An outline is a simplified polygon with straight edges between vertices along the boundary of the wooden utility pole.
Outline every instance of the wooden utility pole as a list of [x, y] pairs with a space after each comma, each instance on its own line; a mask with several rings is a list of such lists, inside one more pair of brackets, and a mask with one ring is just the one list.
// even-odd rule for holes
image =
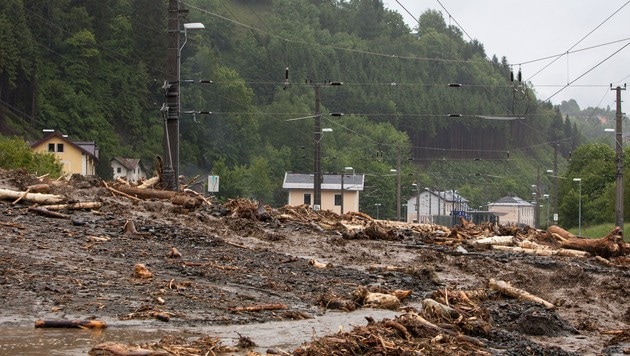
[[622, 87], [618, 86], [613, 89], [611, 83], [611, 90], [616, 90], [616, 126], [615, 130], [616, 152], [616, 199], [615, 203], [616, 209], [616, 224], [623, 232], [624, 226], [624, 198], [623, 175], [623, 171], [624, 167], [623, 162], [623, 149], [622, 126], [621, 96], [621, 91], [626, 89], [626, 86]]
[[169, 190], [178, 191], [179, 163], [179, 128], [180, 106], [180, 27], [180, 0], [169, 0], [168, 9], [168, 42], [166, 68], [166, 76], [163, 88], [165, 92], [165, 102], [161, 110], [164, 118], [164, 135], [163, 139], [164, 163], [161, 179], [164, 187]]
[[554, 209], [553, 213], [554, 219], [554, 224], [558, 224], [558, 201], [559, 185], [558, 178], [559, 180], [558, 165], [558, 155], [559, 145], [557, 142], [554, 146], [554, 164], [553, 168], [554, 182], [554, 188], [553, 197]]
[[397, 216], [397, 221], [401, 221], [401, 146], [399, 146], [398, 149], [397, 162], [396, 175], [396, 202], [397, 208], [396, 206]]
[[322, 181], [321, 168], [321, 161], [320, 142], [322, 137], [321, 126], [320, 97], [320, 84], [314, 84], [315, 94], [315, 111], [314, 138], [315, 142], [314, 163], [314, 195], [313, 206], [314, 210], [321, 210], [321, 185]]

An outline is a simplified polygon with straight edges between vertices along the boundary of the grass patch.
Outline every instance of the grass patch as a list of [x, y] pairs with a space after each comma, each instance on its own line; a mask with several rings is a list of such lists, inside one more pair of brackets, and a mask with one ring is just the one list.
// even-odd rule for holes
[[[613, 230], [615, 226], [613, 222], [608, 224], [603, 224], [591, 226], [582, 227], [581, 232], [581, 237], [594, 238], [600, 238], [604, 237]], [[578, 236], [578, 228], [577, 227], [567, 230]], [[630, 242], [630, 236], [624, 233], [624, 241]]]

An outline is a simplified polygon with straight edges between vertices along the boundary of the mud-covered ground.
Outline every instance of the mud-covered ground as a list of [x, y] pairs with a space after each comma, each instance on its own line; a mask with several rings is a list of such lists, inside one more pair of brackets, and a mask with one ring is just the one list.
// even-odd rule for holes
[[[436, 244], [404, 230], [396, 240], [347, 240], [338, 231], [322, 229], [312, 222], [284, 222], [273, 217], [264, 221], [232, 217], [225, 210], [206, 206], [189, 211], [160, 200], [136, 201], [112, 194], [97, 180], [78, 179], [66, 184], [53, 184], [51, 193], [62, 194], [70, 201], [96, 201], [104, 203], [100, 209], [64, 211], [71, 219], [44, 217], [29, 209], [31, 202], [0, 200], [0, 327], [31, 327], [36, 320], [104, 320], [113, 328], [117, 323], [147, 328], [192, 329], [218, 325], [253, 324], [283, 320], [298, 323], [309, 318], [318, 318], [333, 307], [330, 301], [335, 299], [356, 301], [353, 292], [362, 287], [380, 291], [409, 290], [411, 294], [397, 311], [401, 316], [420, 306], [423, 299], [457, 290], [488, 290], [487, 296], [466, 313], [467, 320], [437, 325], [453, 332], [447, 339], [428, 337], [424, 345], [463, 339], [453, 335], [465, 335], [464, 342], [473, 341], [469, 354], [549, 355], [630, 354], [630, 273], [627, 262], [608, 267], [593, 258], [531, 256], [476, 248], [466, 245]], [[500, 295], [487, 288], [490, 278], [505, 281], [557, 305], [554, 309]], [[16, 172], [0, 172], [0, 188], [22, 190], [38, 181], [33, 177]], [[310, 347], [306, 344], [275, 352], [314, 355], [331, 351], [322, 346]], [[403, 355], [403, 347], [384, 342], [380, 344], [382, 354]], [[142, 264], [153, 274], [152, 278], [139, 278], [133, 274], [136, 264]], [[284, 305], [276, 310], [240, 311], [239, 307]], [[350, 337], [351, 329], [330, 336], [335, 343]], [[471, 325], [474, 320], [483, 320], [484, 327], [459, 329], [452, 325]], [[124, 227], [131, 220], [138, 233], [125, 233]], [[415, 333], [401, 341], [422, 344]], [[316, 268], [310, 260], [328, 264], [328, 268]], [[417, 354], [431, 354], [432, 348], [416, 349]], [[453, 348], [454, 352], [465, 354], [465, 348]], [[172, 256], [174, 247], [182, 256]], [[355, 308], [366, 308], [355, 302]], [[389, 270], [383, 266], [398, 266]]]

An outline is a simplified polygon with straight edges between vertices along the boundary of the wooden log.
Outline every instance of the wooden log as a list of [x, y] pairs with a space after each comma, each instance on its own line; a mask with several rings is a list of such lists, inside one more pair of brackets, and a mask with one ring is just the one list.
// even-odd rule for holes
[[548, 249], [538, 249], [524, 248], [516, 246], [508, 246], [496, 245], [492, 245], [492, 250], [498, 250], [507, 252], [527, 254], [542, 256], [549, 256], [553, 255], [552, 251]]
[[34, 207], [29, 207], [28, 210], [37, 214], [50, 217], [57, 218], [66, 219], [70, 219], [70, 215], [64, 214], [58, 212], [50, 211], [44, 208]]
[[46, 205], [41, 207], [50, 210], [77, 210], [86, 209], [88, 210], [93, 209], [97, 209], [103, 206], [101, 202], [78, 202], [76, 203], [63, 204], [51, 205]]
[[590, 253], [589, 252], [570, 249], [553, 249], [546, 247], [532, 248], [528, 248], [516, 246], [512, 246], [492, 245], [492, 249], [497, 250], [515, 253], [527, 254], [541, 256], [552, 256], [554, 255], [570, 257], [589, 257]]
[[12, 204], [14, 205], [16, 204], [26, 196], [30, 191], [30, 189], [27, 189], [21, 196], [14, 201], [13, 202]]
[[37, 184], [29, 186], [28, 186], [26, 191], [17, 199], [13, 202], [14, 205], [18, 203], [21, 200], [29, 193], [33, 192], [34, 193], [48, 193], [50, 190], [50, 186], [47, 184], [42, 184]]
[[390, 294], [380, 293], [376, 293], [370, 292], [365, 296], [364, 303], [364, 307], [381, 308], [391, 310], [395, 310], [399, 308], [401, 304], [400, 299], [394, 295]]
[[481, 238], [469, 241], [470, 244], [491, 245], [512, 245], [514, 242], [514, 236], [493, 236], [489, 237]]
[[116, 189], [108, 186], [107, 183], [103, 182], [105, 186], [108, 190], [114, 194], [116, 194], [124, 196], [135, 201], [140, 201], [142, 200], [136, 197], [135, 197], [123, 192]]
[[410, 319], [416, 321], [424, 327], [439, 333], [449, 335], [454, 337], [457, 339], [465, 341], [481, 347], [485, 346], [483, 342], [470, 336], [465, 335], [456, 333], [454, 331], [440, 327], [428, 321], [418, 314], [414, 312], [408, 312], [405, 316]]
[[34, 322], [36, 328], [72, 328], [95, 329], [103, 329], [107, 327], [107, 325], [105, 322], [96, 320], [38, 320]]
[[308, 264], [316, 268], [320, 269], [324, 269], [333, 267], [332, 263], [326, 263], [320, 262], [315, 259], [310, 259], [308, 262]]
[[288, 309], [288, 306], [284, 304], [263, 304], [261, 305], [257, 305], [237, 307], [231, 307], [227, 309], [230, 311], [236, 312], [249, 311], [257, 312], [260, 311], [266, 311], [281, 310]]
[[379, 308], [393, 310], [395, 310], [399, 308], [401, 304], [401, 301], [396, 295], [383, 293], [374, 292], [370, 292], [366, 287], [361, 286], [356, 289], [352, 294], [354, 301], [366, 307]]
[[116, 186], [117, 190], [126, 194], [142, 199], [165, 199], [167, 200], [173, 198], [177, 193], [173, 191], [160, 190], [154, 189], [142, 189], [137, 187], [127, 186]]
[[57, 204], [61, 202], [65, 199], [62, 195], [47, 194], [16, 191], [8, 189], [0, 189], [0, 200], [7, 200], [9, 199], [13, 200], [18, 199], [41, 204]]
[[118, 177], [117, 179], [116, 177], [116, 182], [123, 185], [129, 186], [130, 184], [129, 182], [124, 179], [120, 177]]
[[512, 297], [518, 299], [529, 301], [542, 305], [549, 309], [555, 308], [555, 305], [545, 300], [526, 291], [512, 286], [507, 282], [500, 280], [496, 280], [491, 278], [488, 284], [490, 288], [504, 295]]
[[563, 239], [567, 239], [576, 238], [578, 237], [568, 231], [556, 225], [552, 225], [548, 227], [547, 231], [553, 234], [555, 234], [561, 237]]
[[194, 209], [199, 207], [203, 205], [204, 202], [205, 201], [196, 197], [193, 197], [182, 194], [176, 194], [171, 197], [170, 200], [172, 204], [182, 206], [185, 208], [190, 209]]
[[148, 179], [138, 186], [138, 188], [143, 189], [145, 189], [150, 188], [154, 186], [158, 183], [160, 178], [158, 176], [154, 176], [154, 177]]
[[447, 305], [438, 302], [429, 298], [427, 298], [422, 301], [423, 309], [425, 313], [430, 312], [439, 315], [444, 318], [449, 320], [453, 320], [459, 318], [460, 314], [457, 310]]
[[163, 350], [153, 350], [147, 349], [137, 346], [133, 346], [121, 344], [113, 342], [104, 342], [94, 346], [88, 353], [88, 355], [93, 356], [99, 355], [100, 356], [104, 355], [111, 356], [161, 356], [172, 355], [174, 354]]
[[616, 228], [604, 238], [596, 239], [569, 238], [564, 241], [560, 241], [563, 248], [585, 251], [597, 256], [601, 256], [606, 258], [613, 257], [624, 256], [630, 252], [625, 246], [622, 235], [619, 228]]

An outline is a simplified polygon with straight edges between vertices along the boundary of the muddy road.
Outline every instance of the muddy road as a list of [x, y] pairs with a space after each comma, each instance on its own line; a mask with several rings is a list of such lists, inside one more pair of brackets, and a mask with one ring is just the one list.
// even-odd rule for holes
[[[381, 333], [380, 353], [398, 355], [413, 349], [418, 354], [431, 354], [448, 350], [462, 354], [548, 355], [625, 354], [630, 353], [630, 271], [627, 256], [607, 265], [592, 257], [537, 256], [505, 252], [463, 244], [438, 244], [404, 230], [393, 240], [346, 239], [337, 229], [324, 229], [312, 222], [286, 221], [271, 216], [261, 220], [230, 216], [228, 210], [205, 206], [189, 211], [157, 199], [137, 201], [114, 195], [96, 180], [80, 180], [52, 187], [53, 192], [65, 195], [69, 201], [101, 201], [100, 209], [67, 211], [68, 218], [54, 218], [34, 213], [31, 202], [0, 200], [0, 327], [3, 335], [14, 335], [23, 346], [42, 337], [42, 330], [33, 328], [36, 320], [104, 320], [109, 326], [95, 337], [84, 337], [94, 330], [57, 330], [44, 335], [45, 354], [64, 354], [64, 350], [83, 355], [103, 340], [129, 344], [143, 344], [168, 334], [192, 336], [208, 335], [234, 347], [224, 354], [328, 354], [333, 350], [342, 355], [350, 346], [343, 344], [363, 332], [371, 336]], [[424, 299], [442, 297], [444, 302], [459, 306], [449, 292], [483, 290], [485, 297], [472, 301], [451, 320], [431, 320], [440, 328], [414, 326], [409, 316], [422, 310]], [[362, 288], [385, 293], [400, 290], [412, 292], [393, 310], [367, 307], [356, 291]], [[488, 288], [489, 279], [502, 280], [556, 305], [552, 308], [502, 295]], [[34, 183], [32, 176], [3, 171], [0, 188], [23, 190], [26, 185]], [[0, 338], [0, 354], [11, 354], [10, 337]], [[152, 274], [148, 279], [135, 273], [140, 264]], [[53, 340], [80, 338], [82, 345]], [[136, 226], [133, 233], [124, 228], [130, 221]], [[402, 335], [390, 340], [392, 327]], [[36, 346], [30, 354], [39, 354]]]

